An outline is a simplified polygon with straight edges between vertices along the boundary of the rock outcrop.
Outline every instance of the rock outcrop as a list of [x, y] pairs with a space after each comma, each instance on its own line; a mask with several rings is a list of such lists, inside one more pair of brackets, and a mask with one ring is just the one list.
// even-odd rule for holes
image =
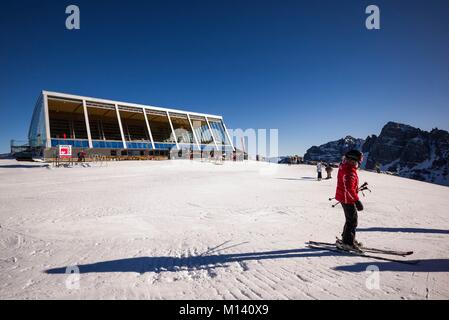
[[389, 122], [383, 128], [379, 136], [369, 145], [367, 145], [367, 140], [362, 148], [367, 158], [365, 168], [368, 169], [374, 169], [376, 164], [380, 166], [381, 170], [395, 173], [401, 176], [434, 183], [449, 185], [449, 132], [442, 130], [434, 129], [430, 132], [421, 130], [408, 125], [393, 122]]
[[350, 136], [344, 138], [336, 141], [329, 142], [325, 144], [318, 146], [314, 146], [309, 148], [304, 156], [304, 161], [317, 161], [319, 160], [331, 163], [340, 162], [344, 154], [348, 151], [352, 149], [356, 149], [361, 150], [362, 146], [364, 143], [364, 139], [357, 139]]

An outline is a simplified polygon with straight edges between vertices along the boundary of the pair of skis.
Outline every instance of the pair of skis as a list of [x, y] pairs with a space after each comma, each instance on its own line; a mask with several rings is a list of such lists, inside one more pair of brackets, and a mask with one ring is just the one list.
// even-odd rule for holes
[[378, 254], [394, 256], [398, 256], [405, 257], [413, 254], [413, 251], [401, 251], [381, 249], [376, 248], [364, 247], [360, 247], [360, 252], [359, 250], [345, 249], [338, 248], [335, 243], [320, 242], [314, 241], [309, 241], [307, 244], [310, 248], [322, 250], [325, 250], [342, 253], [346, 253], [358, 256], [374, 259], [392, 262], [396, 262], [405, 264], [409, 264], [413, 265], [418, 263], [418, 260], [403, 260], [386, 257], [378, 256]]

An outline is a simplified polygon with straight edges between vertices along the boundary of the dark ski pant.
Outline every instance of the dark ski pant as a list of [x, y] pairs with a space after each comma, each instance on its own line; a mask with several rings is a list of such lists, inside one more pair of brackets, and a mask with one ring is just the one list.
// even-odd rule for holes
[[345, 223], [342, 235], [342, 239], [345, 244], [349, 244], [350, 245], [354, 244], [354, 242], [356, 234], [356, 230], [358, 223], [358, 215], [357, 210], [355, 204], [342, 204], [342, 205], [345, 215], [346, 222]]

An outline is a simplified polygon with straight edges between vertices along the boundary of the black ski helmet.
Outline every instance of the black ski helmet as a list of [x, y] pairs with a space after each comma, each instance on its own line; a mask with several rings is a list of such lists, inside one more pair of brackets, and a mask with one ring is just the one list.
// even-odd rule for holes
[[353, 149], [353, 150], [348, 151], [345, 155], [345, 158], [348, 159], [354, 160], [360, 163], [363, 161], [363, 153], [358, 150]]

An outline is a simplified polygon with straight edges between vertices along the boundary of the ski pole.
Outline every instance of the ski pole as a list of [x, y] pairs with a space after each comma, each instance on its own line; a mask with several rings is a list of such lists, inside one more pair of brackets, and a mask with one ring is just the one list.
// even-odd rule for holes
[[[368, 190], [371, 194], [372, 191], [369, 189], [368, 184], [369, 183], [365, 182], [357, 189], [358, 192], [362, 192], [363, 195], [364, 196], [366, 195], [363, 192], [364, 191]], [[332, 208], [334, 208], [340, 204], [342, 203], [338, 202], [334, 204], [333, 203]], [[335, 197], [334, 198], [330, 198], [327, 200], [331, 201], [335, 199]]]
[[364, 191], [368, 190], [371, 194], [372, 191], [366, 186], [364, 187], [359, 189], [359, 190], [357, 191], [362, 192], [363, 195], [365, 198], [365, 193], [362, 191]]
[[338, 202], [334, 204], [333, 203], [332, 208], [335, 208], [338, 204], [339, 206], [340, 202]]

